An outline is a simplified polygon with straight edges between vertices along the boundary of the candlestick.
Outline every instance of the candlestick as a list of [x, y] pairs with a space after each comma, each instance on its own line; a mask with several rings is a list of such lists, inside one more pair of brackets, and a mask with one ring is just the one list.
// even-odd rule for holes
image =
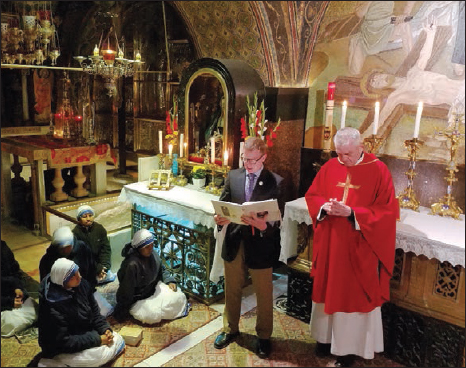
[[188, 145], [186, 141], [183, 145], [184, 145], [184, 154], [187, 159], [188, 157]]
[[184, 141], [184, 135], [182, 132], [180, 135], [179, 148], [180, 153], [179, 154], [181, 159], [183, 157]]
[[93, 51], [93, 56], [99, 56], [99, 49], [96, 43], [94, 50]]
[[374, 136], [377, 135], [378, 126], [379, 118], [379, 113], [380, 103], [377, 101], [375, 104], [375, 110], [373, 126], [373, 134]]
[[158, 133], [159, 137], [159, 153], [163, 153], [163, 147], [162, 136], [162, 132], [160, 129]]
[[226, 166], [228, 165], [228, 151], [225, 150], [224, 152], [224, 156], [223, 165]]
[[418, 104], [416, 117], [415, 120], [415, 126], [414, 131], [413, 138], [418, 138], [419, 133], [420, 123], [421, 118], [423, 109], [423, 102], [419, 102]]
[[408, 180], [408, 185], [406, 189], [397, 197], [399, 204], [401, 208], [408, 208], [413, 210], [419, 212], [419, 202], [416, 198], [413, 188], [413, 179], [416, 174], [415, 172], [416, 158], [416, 154], [423, 142], [418, 140], [417, 138], [413, 138], [415, 139], [405, 141], [405, 146], [408, 150], [408, 155], [410, 160], [409, 169], [406, 173]]
[[347, 100], [343, 101], [342, 109], [341, 122], [340, 129], [344, 128], [345, 126], [345, 121], [347, 109]]
[[171, 144], [169, 144], [168, 149], [169, 153], [169, 157], [172, 157], [173, 147], [173, 145]]
[[211, 163], [215, 163], [215, 138], [213, 137], [210, 138], [211, 146]]

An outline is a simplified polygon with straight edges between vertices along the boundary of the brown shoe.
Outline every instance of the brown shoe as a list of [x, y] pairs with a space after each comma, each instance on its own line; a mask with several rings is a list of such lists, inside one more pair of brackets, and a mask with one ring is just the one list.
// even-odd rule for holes
[[266, 359], [270, 354], [272, 349], [272, 345], [270, 339], [262, 339], [258, 338], [257, 343], [256, 354], [262, 359]]

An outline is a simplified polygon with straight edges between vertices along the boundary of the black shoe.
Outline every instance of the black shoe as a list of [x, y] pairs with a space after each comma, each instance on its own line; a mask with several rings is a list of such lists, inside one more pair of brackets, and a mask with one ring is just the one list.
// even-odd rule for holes
[[337, 358], [334, 366], [337, 367], [350, 367], [354, 364], [355, 358], [355, 356], [353, 355], [347, 355], [343, 356], [338, 356]]
[[331, 349], [331, 344], [329, 343], [321, 343], [317, 342], [315, 350], [315, 355], [318, 357], [326, 357], [331, 355], [330, 351]]
[[265, 359], [266, 358], [270, 355], [272, 348], [271, 342], [270, 339], [260, 339], [259, 337], [257, 344], [257, 349], [256, 353], [261, 359]]
[[222, 349], [226, 347], [227, 346], [238, 337], [240, 333], [239, 332], [233, 333], [231, 333], [221, 332], [217, 337], [214, 343], [214, 347], [218, 349]]

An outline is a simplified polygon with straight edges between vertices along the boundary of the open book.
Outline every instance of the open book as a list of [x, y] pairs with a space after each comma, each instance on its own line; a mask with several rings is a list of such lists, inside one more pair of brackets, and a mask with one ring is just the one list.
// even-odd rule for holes
[[228, 218], [231, 222], [239, 224], [246, 224], [240, 220], [242, 215], [248, 215], [253, 211], [257, 217], [264, 217], [268, 221], [279, 221], [281, 218], [281, 214], [279, 209], [277, 199], [270, 199], [270, 200], [251, 202], [246, 202], [242, 204], [215, 200], [211, 200], [216, 214]]

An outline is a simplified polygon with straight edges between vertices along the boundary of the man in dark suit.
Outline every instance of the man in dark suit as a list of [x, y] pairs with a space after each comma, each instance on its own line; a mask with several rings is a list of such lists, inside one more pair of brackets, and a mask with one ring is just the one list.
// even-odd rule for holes
[[[218, 349], [222, 349], [238, 337], [241, 306], [242, 290], [245, 284], [246, 272], [249, 272], [257, 299], [257, 307], [256, 330], [258, 337], [256, 348], [257, 355], [262, 358], [268, 357], [272, 349], [270, 339], [273, 328], [273, 296], [272, 273], [273, 265], [278, 259], [280, 251], [280, 232], [278, 223], [267, 222], [267, 216], [261, 217], [252, 213], [242, 217], [242, 221], [247, 225], [232, 223], [224, 217], [215, 214], [215, 221], [219, 228], [227, 225], [222, 251], [225, 270], [225, 307], [223, 315], [223, 330], [216, 339], [214, 345]], [[277, 199], [282, 210], [283, 208], [280, 193], [280, 184], [284, 178], [264, 168], [263, 164], [267, 156], [267, 145], [262, 139], [255, 137], [248, 137], [244, 145], [244, 153], [242, 157], [244, 167], [230, 171], [226, 179], [224, 189], [220, 197], [221, 201], [239, 203]]]

